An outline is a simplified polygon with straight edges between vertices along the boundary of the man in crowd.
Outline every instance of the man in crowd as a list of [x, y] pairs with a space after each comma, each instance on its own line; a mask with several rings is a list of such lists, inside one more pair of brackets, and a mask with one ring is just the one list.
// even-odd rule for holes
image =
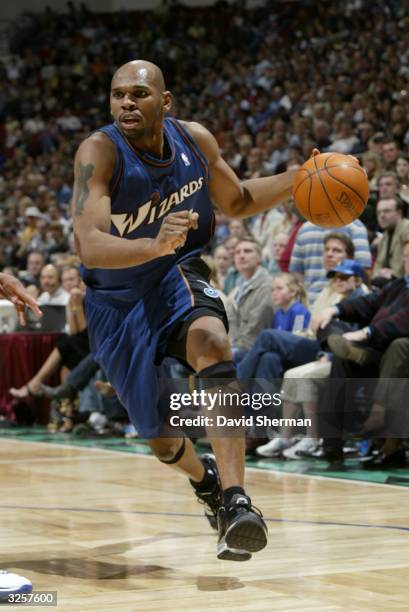
[[387, 279], [404, 275], [403, 250], [403, 245], [409, 238], [409, 220], [403, 218], [404, 210], [404, 206], [402, 201], [395, 198], [380, 199], [377, 204], [377, 218], [379, 227], [383, 230], [383, 234], [378, 246], [378, 250], [376, 262], [373, 273], [374, 277], [380, 276]]
[[382, 360], [381, 371], [379, 365], [386, 350], [395, 339], [409, 337], [409, 239], [403, 246], [404, 267], [405, 275], [388, 283], [380, 292], [374, 292], [362, 297], [343, 300], [335, 306], [324, 309], [316, 319], [315, 323], [319, 335], [335, 316], [344, 321], [361, 325], [359, 330], [346, 332], [341, 336], [329, 335], [327, 340], [329, 348], [335, 355], [332, 364], [329, 382], [325, 392], [322, 404], [326, 413], [322, 413], [324, 441], [324, 456], [334, 468], [343, 464], [343, 450], [342, 435], [344, 427], [347, 392], [345, 380], [352, 378], [371, 378], [375, 376], [383, 376], [383, 368], [389, 368], [391, 364]]
[[240, 275], [239, 283], [229, 296], [227, 309], [234, 362], [239, 363], [242, 357], [249, 351], [257, 336], [264, 329], [271, 326], [274, 312], [271, 295], [271, 278], [268, 272], [261, 265], [261, 247], [253, 237], [247, 236], [238, 242], [235, 249], [234, 260], [235, 266]]
[[[311, 222], [306, 222], [301, 228], [297, 235], [291, 257], [289, 270], [301, 278], [304, 282], [310, 304], [313, 304], [318, 294], [326, 280], [325, 271], [322, 266], [322, 261], [324, 250], [324, 237], [330, 230], [313, 225]], [[371, 259], [368, 240], [368, 234], [366, 228], [360, 220], [355, 220], [354, 222], [346, 226], [337, 229], [339, 232], [346, 233], [352, 241], [355, 247], [355, 260], [365, 269], [371, 269]], [[353, 258], [354, 256], [348, 253], [348, 258]]]

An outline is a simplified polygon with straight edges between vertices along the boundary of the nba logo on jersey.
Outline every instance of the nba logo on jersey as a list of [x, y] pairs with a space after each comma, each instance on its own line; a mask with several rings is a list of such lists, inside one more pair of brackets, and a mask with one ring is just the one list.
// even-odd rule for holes
[[219, 298], [220, 296], [219, 292], [210, 286], [204, 288], [204, 292], [208, 297], [215, 298]]
[[186, 166], [190, 166], [191, 164], [190, 160], [184, 152], [182, 152], [181, 155], [181, 157], [185, 165]]

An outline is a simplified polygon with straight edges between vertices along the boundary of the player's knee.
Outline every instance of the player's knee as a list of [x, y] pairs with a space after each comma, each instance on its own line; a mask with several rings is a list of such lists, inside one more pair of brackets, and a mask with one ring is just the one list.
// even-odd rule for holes
[[220, 336], [213, 333], [208, 333], [204, 339], [201, 352], [203, 356], [213, 359], [216, 362], [231, 360], [231, 350], [227, 335]]
[[149, 445], [152, 451], [157, 458], [162, 462], [171, 463], [177, 455], [180, 449], [181, 445], [181, 439], [165, 439], [157, 439], [149, 440]]

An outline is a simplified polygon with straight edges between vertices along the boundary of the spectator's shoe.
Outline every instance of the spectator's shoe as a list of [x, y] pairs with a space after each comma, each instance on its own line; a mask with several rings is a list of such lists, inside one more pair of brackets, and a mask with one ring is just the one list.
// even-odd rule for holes
[[268, 438], [257, 438], [250, 437], [246, 438], [246, 443], [245, 450], [246, 456], [254, 456], [256, 452], [256, 449], [267, 442], [268, 442]]
[[220, 560], [244, 561], [251, 558], [251, 553], [256, 552], [264, 548], [267, 543], [267, 528], [260, 511], [251, 506], [251, 500], [247, 495], [237, 494], [233, 496], [230, 505], [220, 507], [218, 517], [219, 538], [217, 548], [217, 555]]
[[343, 457], [334, 457], [332, 458], [328, 458], [328, 465], [325, 469], [325, 471], [330, 472], [337, 472], [346, 471], [347, 468], [346, 468]]
[[277, 457], [281, 455], [284, 450], [288, 449], [291, 445], [291, 441], [285, 438], [276, 437], [265, 444], [257, 447], [255, 452], [258, 456], [265, 457]]
[[300, 449], [297, 454], [299, 458], [315, 459], [327, 461], [329, 465], [325, 469], [328, 471], [345, 471], [344, 459], [343, 455], [334, 454], [329, 452], [321, 445], [317, 445], [317, 449]]
[[298, 452], [298, 456], [301, 458], [314, 459], [323, 460], [327, 460], [327, 455], [322, 446], [323, 445], [318, 445], [316, 449], [305, 449], [301, 450], [301, 448]]
[[206, 471], [212, 478], [213, 484], [208, 491], [199, 491], [194, 488], [197, 497], [199, 502], [204, 505], [204, 513], [211, 527], [217, 531], [217, 521], [218, 511], [221, 504], [222, 492], [217, 465], [215, 459], [210, 455], [202, 455], [200, 458]]
[[377, 470], [397, 468], [402, 468], [406, 466], [406, 455], [404, 449], [399, 449], [393, 453], [386, 455], [382, 453], [363, 458], [359, 461], [362, 468], [370, 470]]
[[362, 366], [366, 365], [370, 359], [368, 350], [352, 342], [340, 335], [329, 335], [327, 342], [330, 349], [335, 355], [343, 359], [346, 359], [354, 362]]
[[286, 459], [291, 459], [300, 460], [304, 457], [299, 453], [304, 451], [315, 452], [319, 447], [319, 442], [316, 438], [304, 437], [295, 444], [283, 451], [282, 454]]
[[64, 383], [56, 387], [52, 387], [45, 385], [41, 384], [40, 387], [43, 393], [47, 398], [52, 399], [73, 399], [78, 395], [78, 391], [68, 383]]
[[25, 593], [32, 593], [32, 583], [27, 579], [14, 573], [10, 573], [5, 571], [0, 570], [0, 601], [8, 600], [7, 599], [9, 595]]

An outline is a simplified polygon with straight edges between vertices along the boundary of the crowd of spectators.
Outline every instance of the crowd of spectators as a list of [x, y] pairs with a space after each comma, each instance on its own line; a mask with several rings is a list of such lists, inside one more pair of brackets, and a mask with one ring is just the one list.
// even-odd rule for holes
[[[59, 272], [80, 265], [72, 237], [69, 207], [72, 191], [72, 158], [80, 141], [109, 120], [108, 95], [111, 76], [118, 66], [136, 57], [153, 61], [161, 67], [174, 97], [173, 114], [181, 119], [200, 121], [215, 135], [226, 160], [241, 179], [265, 176], [299, 166], [316, 146], [322, 151], [333, 150], [358, 157], [367, 171], [370, 185], [370, 200], [361, 218], [332, 236], [332, 248], [325, 236], [329, 233], [303, 221], [292, 201], [245, 221], [229, 220], [217, 211], [215, 235], [204, 256], [213, 268], [215, 286], [223, 293], [232, 327], [233, 352], [239, 368], [262, 331], [271, 327], [276, 334], [305, 332], [308, 325], [286, 316], [287, 309], [303, 301], [285, 274], [290, 272], [307, 293], [310, 309], [319, 298], [321, 305], [330, 307], [349, 292], [334, 289], [333, 276], [339, 281], [348, 274], [333, 271], [346, 258], [352, 260], [353, 277], [368, 290], [380, 291], [385, 284], [404, 275], [405, 246], [409, 239], [409, 7], [398, 0], [349, 1], [344, 3], [317, 3], [305, 1], [296, 3], [266, 2], [262, 8], [251, 9], [221, 1], [209, 8], [190, 8], [174, 2], [152, 11], [96, 14], [69, 1], [64, 15], [49, 8], [40, 13], [27, 13], [10, 29], [9, 54], [0, 58], [0, 270], [16, 274], [42, 303], [47, 292], [47, 273], [56, 284]], [[78, 308], [74, 299], [62, 288], [63, 306]], [[271, 294], [271, 278], [281, 278]], [[24, 390], [24, 394], [39, 393], [39, 387]], [[246, 318], [238, 315], [241, 308], [251, 314]]]

